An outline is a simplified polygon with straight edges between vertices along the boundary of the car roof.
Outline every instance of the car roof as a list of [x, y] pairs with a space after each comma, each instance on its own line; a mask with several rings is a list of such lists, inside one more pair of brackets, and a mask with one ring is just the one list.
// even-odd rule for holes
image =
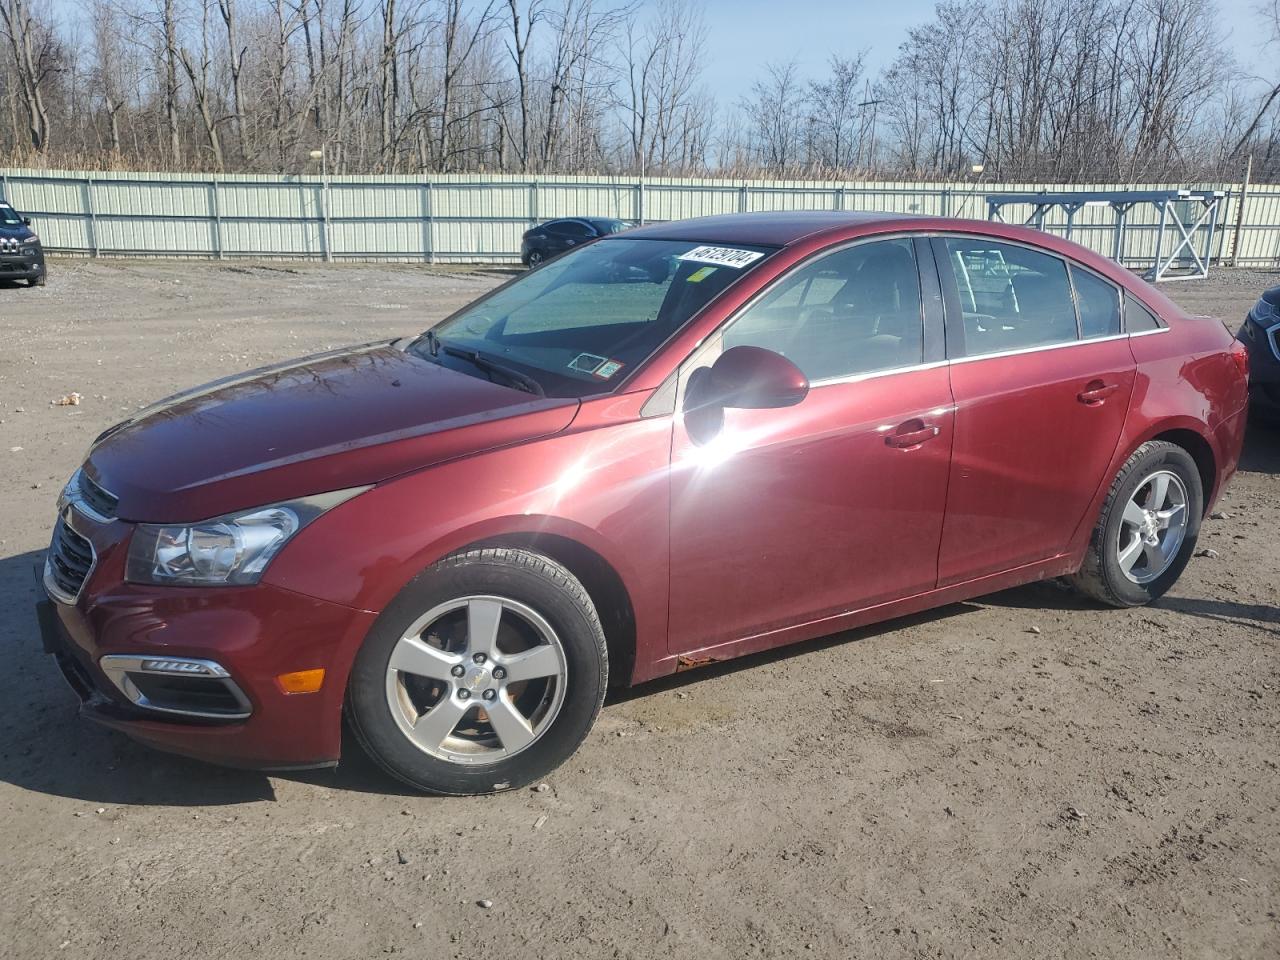
[[913, 229], [925, 229], [934, 218], [907, 214], [875, 212], [799, 211], [776, 211], [719, 215], [653, 224], [628, 231], [627, 236], [640, 238], [776, 246], [785, 246], [818, 233], [834, 232], [875, 223], [910, 220]]
[[708, 244], [738, 244], [783, 247], [809, 242], [816, 246], [879, 233], [953, 233], [988, 237], [995, 241], [1020, 243], [1068, 258], [1097, 271], [1128, 290], [1142, 289], [1143, 297], [1164, 316], [1179, 309], [1160, 292], [1117, 263], [1073, 241], [1029, 227], [996, 221], [886, 212], [819, 211], [778, 211], [731, 214], [657, 223], [627, 230], [621, 237], [670, 240]]

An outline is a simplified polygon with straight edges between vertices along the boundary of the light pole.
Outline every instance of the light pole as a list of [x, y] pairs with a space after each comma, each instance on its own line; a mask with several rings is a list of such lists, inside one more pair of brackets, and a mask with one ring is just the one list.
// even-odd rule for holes
[[966, 200], [963, 209], [959, 212], [963, 214], [968, 207], [970, 199], [976, 201], [978, 191], [980, 187], [985, 167], [983, 163], [974, 163], [969, 167], [969, 172], [974, 178], [972, 187]]
[[311, 160], [318, 160], [321, 166], [322, 186], [322, 231], [325, 262], [332, 262], [332, 245], [329, 214], [330, 204], [329, 185], [327, 177], [327, 157], [323, 143], [320, 149], [310, 151], [309, 156]]

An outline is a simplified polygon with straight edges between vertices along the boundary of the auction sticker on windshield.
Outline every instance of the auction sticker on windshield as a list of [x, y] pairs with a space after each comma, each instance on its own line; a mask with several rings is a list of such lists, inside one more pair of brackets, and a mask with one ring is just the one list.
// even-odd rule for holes
[[762, 252], [732, 248], [712, 246], [700, 246], [678, 256], [679, 260], [707, 263], [741, 269], [749, 265], [764, 256]]

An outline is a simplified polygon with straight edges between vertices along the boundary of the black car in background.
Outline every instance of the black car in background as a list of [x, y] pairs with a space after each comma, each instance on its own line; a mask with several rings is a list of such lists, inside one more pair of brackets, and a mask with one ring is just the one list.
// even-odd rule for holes
[[39, 238], [31, 228], [29, 218], [23, 217], [7, 202], [0, 200], [0, 281], [25, 279], [30, 286], [44, 285], [46, 281], [46, 265]]
[[1248, 348], [1250, 363], [1250, 393], [1252, 410], [1273, 417], [1280, 417], [1280, 285], [1266, 290], [1249, 312], [1237, 336]]
[[550, 258], [591, 240], [627, 229], [629, 225], [622, 220], [607, 218], [565, 218], [547, 221], [525, 232], [522, 237], [521, 252], [521, 262], [530, 267], [536, 267]]

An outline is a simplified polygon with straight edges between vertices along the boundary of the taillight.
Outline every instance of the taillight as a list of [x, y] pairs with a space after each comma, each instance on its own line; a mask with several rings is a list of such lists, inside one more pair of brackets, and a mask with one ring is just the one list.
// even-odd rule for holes
[[1232, 345], [1230, 351], [1233, 360], [1242, 378], [1247, 381], [1249, 376], [1249, 355], [1246, 347], [1239, 339], [1233, 339]]

